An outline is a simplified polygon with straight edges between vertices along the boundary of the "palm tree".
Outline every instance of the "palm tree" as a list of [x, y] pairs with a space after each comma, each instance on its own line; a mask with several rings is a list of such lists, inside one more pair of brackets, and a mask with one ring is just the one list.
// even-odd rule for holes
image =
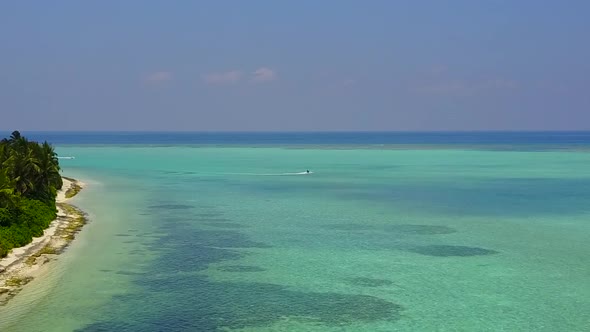
[[53, 147], [49, 143], [45, 142], [41, 145], [37, 144], [35, 148], [34, 147], [35, 153], [36, 172], [34, 182], [35, 190], [37, 193], [37, 197], [45, 201], [50, 201], [54, 199], [56, 190], [62, 188], [62, 179], [59, 172], [60, 170], [58, 159]]
[[6, 169], [2, 169], [4, 170], [0, 170], [0, 208], [12, 208], [16, 205], [16, 201], [17, 197], [14, 193], [14, 184], [8, 177]]
[[12, 142], [17, 141], [23, 138], [19, 131], [13, 131], [11, 134], [9, 141], [11, 141]]
[[40, 170], [37, 164], [34, 145], [37, 143], [30, 144], [25, 138], [20, 138], [19, 140], [11, 143], [11, 147], [10, 156], [6, 162], [7, 168], [11, 173], [9, 176], [14, 179], [16, 192], [24, 195], [34, 191], [34, 181], [35, 176]]
[[4, 164], [3, 163], [8, 159], [9, 155], [8, 143], [7, 142], [4, 138], [1, 142], [0, 140], [0, 167], [5, 168], [1, 166]]
[[3, 139], [0, 143], [0, 164], [6, 175], [13, 187], [14, 193], [29, 198], [37, 199], [47, 203], [53, 202], [56, 194], [56, 190], [62, 188], [62, 180], [59, 172], [60, 170], [58, 158], [52, 146], [46, 142], [39, 144], [36, 142], [30, 142], [17, 131], [14, 131], [9, 139]]

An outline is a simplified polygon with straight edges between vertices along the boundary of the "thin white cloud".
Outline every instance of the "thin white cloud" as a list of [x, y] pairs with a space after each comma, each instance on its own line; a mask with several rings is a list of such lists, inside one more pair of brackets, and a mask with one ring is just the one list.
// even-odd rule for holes
[[237, 70], [225, 72], [219, 73], [212, 73], [206, 74], [202, 76], [203, 79], [207, 84], [216, 85], [234, 84], [240, 81], [242, 76], [242, 72]]
[[172, 72], [166, 71], [159, 71], [150, 74], [145, 77], [144, 81], [154, 83], [170, 81], [174, 78]]
[[252, 74], [253, 76], [251, 80], [252, 82], [259, 83], [265, 82], [272, 81], [277, 79], [277, 75], [276, 72], [271, 69], [267, 67], [262, 67], [255, 70]]

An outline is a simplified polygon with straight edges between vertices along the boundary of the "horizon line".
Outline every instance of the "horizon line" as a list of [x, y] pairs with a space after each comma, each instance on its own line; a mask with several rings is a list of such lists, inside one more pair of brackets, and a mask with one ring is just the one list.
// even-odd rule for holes
[[107, 133], [127, 133], [131, 134], [136, 133], [184, 133], [221, 134], [225, 133], [230, 134], [232, 133], [237, 134], [303, 134], [340, 133], [432, 133], [581, 133], [590, 132], [590, 129], [576, 129], [558, 130], [554, 129], [542, 130], [499, 129], [485, 130], [299, 130], [288, 130], [284, 131], [276, 130], [195, 130], [19, 130], [0, 130], [0, 133], [10, 133], [17, 131], [24, 133]]

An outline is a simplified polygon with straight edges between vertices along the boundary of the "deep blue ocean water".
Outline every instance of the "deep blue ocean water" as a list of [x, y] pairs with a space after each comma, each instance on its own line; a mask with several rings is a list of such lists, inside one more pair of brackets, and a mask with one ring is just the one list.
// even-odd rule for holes
[[[590, 131], [576, 131], [560, 132], [556, 131], [538, 132], [504, 132], [495, 132], [21, 132], [27, 137], [33, 140], [43, 141], [47, 140], [55, 145], [70, 144], [137, 144], [176, 145], [180, 144], [203, 145], [313, 145], [325, 144], [362, 145], [390, 145], [394, 144], [407, 145], [512, 145], [531, 146], [562, 144], [574, 146], [583, 145], [590, 145]], [[0, 136], [8, 136], [10, 132], [0, 132]]]

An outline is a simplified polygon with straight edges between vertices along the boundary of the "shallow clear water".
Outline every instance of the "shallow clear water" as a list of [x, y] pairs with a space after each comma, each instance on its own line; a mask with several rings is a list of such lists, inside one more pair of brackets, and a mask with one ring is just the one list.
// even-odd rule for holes
[[[33, 281], [22, 293], [0, 310], [0, 330], [9, 331], [359, 331], [585, 331], [590, 324], [590, 177], [590, 153], [583, 151], [511, 151], [439, 149], [386, 150], [347, 147], [331, 148], [230, 147], [152, 146], [63, 146], [58, 146], [59, 155], [77, 157], [61, 161], [65, 175], [80, 178], [90, 185], [73, 202], [91, 214], [92, 221], [44, 276]], [[292, 174], [308, 169], [314, 172], [309, 175]]]

